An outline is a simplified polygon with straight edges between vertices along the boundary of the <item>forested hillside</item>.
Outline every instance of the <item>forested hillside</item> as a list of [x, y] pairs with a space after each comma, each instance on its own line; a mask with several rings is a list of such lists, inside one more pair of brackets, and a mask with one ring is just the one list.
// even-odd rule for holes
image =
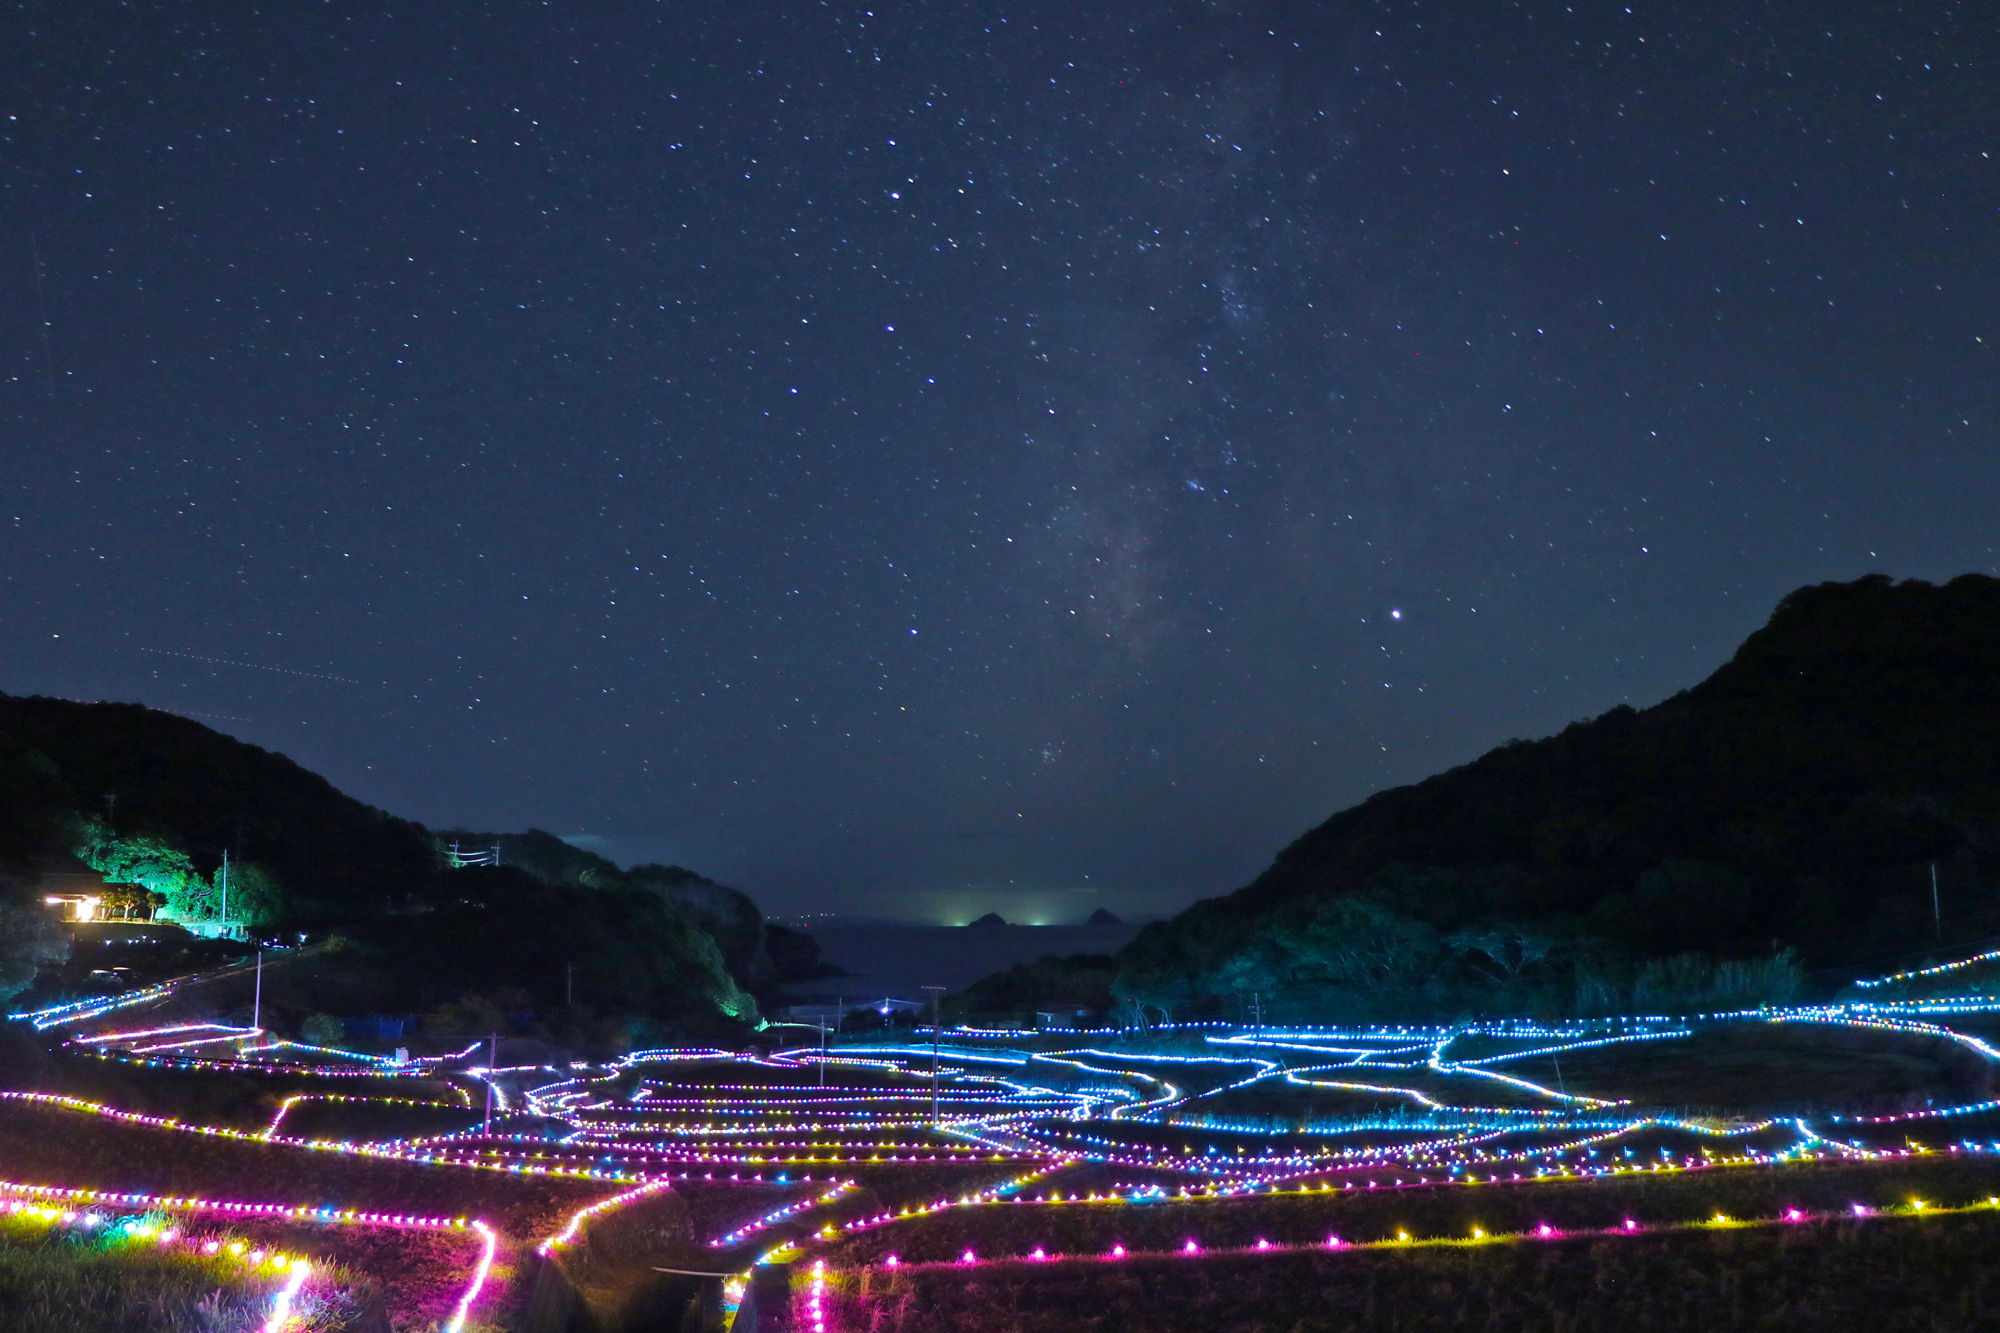
[[1798, 589], [1711, 678], [1647, 710], [1620, 707], [1542, 741], [1509, 743], [1462, 767], [1345, 809], [1292, 844], [1252, 884], [1148, 928], [1119, 955], [1118, 994], [1182, 1012], [1235, 1008], [1256, 995], [1275, 1012], [1413, 1015], [1545, 1006], [1601, 1012], [1728, 1005], [1792, 998], [1809, 986], [1808, 971], [1898, 963], [2000, 932], [2000, 580], [1970, 574], [1940, 586], [1875, 577]]
[[220, 920], [222, 854], [230, 854], [229, 920], [259, 939], [343, 938], [368, 981], [367, 1002], [382, 1011], [427, 1012], [445, 1005], [545, 1014], [575, 1003], [607, 1024], [755, 1022], [755, 1004], [730, 974], [724, 944], [682, 905], [610, 864], [544, 834], [525, 839], [546, 861], [565, 856], [596, 872], [568, 874], [523, 866], [448, 868], [437, 839], [422, 826], [359, 803], [285, 757], [225, 736], [189, 719], [137, 705], [0, 696], [0, 887], [15, 913], [29, 907], [38, 861], [73, 854], [116, 879], [132, 879], [158, 894], [169, 916], [199, 926]]

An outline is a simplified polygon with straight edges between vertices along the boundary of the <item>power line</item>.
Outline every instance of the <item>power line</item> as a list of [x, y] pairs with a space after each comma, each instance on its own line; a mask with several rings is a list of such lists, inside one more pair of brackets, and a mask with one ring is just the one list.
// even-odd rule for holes
[[272, 672], [341, 683], [362, 684], [366, 682], [330, 674], [306, 672], [297, 670], [216, 658], [190, 652], [181, 652], [141, 647], [137, 651], [158, 655], [172, 656], [222, 665]]

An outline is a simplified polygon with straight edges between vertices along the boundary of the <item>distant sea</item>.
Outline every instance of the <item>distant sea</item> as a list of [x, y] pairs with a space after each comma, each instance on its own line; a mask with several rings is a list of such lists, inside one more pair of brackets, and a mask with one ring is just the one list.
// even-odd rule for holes
[[1031, 926], [947, 926], [853, 919], [840, 919], [810, 927], [826, 961], [839, 965], [852, 974], [786, 987], [799, 1001], [842, 998], [850, 1003], [886, 998], [924, 1000], [923, 985], [942, 985], [955, 992], [983, 977], [1044, 955], [1111, 954], [1134, 937], [1143, 924]]

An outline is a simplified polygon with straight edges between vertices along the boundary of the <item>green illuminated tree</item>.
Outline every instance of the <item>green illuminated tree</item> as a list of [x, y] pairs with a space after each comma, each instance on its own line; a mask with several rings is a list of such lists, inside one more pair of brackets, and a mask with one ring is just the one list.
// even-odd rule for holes
[[[268, 926], [283, 913], [287, 900], [284, 888], [266, 866], [256, 862], [230, 862], [228, 873], [227, 920], [252, 929]], [[219, 867], [212, 881], [216, 912], [221, 912], [221, 870]]]
[[166, 898], [165, 911], [174, 919], [193, 921], [212, 920], [220, 909], [216, 884], [196, 871], [188, 854], [163, 838], [144, 836], [115, 838], [93, 821], [87, 828], [86, 838], [77, 855], [113, 883], [134, 884]]

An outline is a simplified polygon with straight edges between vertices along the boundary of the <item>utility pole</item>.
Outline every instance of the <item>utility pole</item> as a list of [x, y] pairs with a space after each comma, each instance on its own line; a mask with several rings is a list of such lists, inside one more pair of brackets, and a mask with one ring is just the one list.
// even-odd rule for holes
[[939, 1122], [939, 1041], [941, 1025], [941, 997], [946, 988], [942, 986], [928, 985], [921, 988], [931, 995], [933, 1014], [932, 1111], [932, 1125], [935, 1129]]
[[825, 1056], [826, 1052], [826, 1032], [825, 1017], [822, 1011], [818, 1018], [819, 1040], [821, 1060], [816, 1064], [819, 1086], [824, 1087]]
[[484, 1080], [486, 1093], [485, 1100], [485, 1113], [483, 1133], [490, 1133], [490, 1129], [493, 1109], [493, 1086], [494, 1068], [497, 1063], [497, 1034], [489, 1034], [489, 1059]]
[[1938, 881], [1935, 863], [1931, 862], [1929, 867], [1933, 900], [1934, 918], [1934, 935], [1941, 940], [1941, 915], [1939, 901]]
[[225, 937], [228, 932], [228, 851], [225, 847], [222, 854], [221, 879], [221, 919], [222, 933]]
[[257, 952], [256, 962], [255, 985], [253, 996], [253, 1029], [261, 1033], [261, 978], [263, 949], [260, 947]]

